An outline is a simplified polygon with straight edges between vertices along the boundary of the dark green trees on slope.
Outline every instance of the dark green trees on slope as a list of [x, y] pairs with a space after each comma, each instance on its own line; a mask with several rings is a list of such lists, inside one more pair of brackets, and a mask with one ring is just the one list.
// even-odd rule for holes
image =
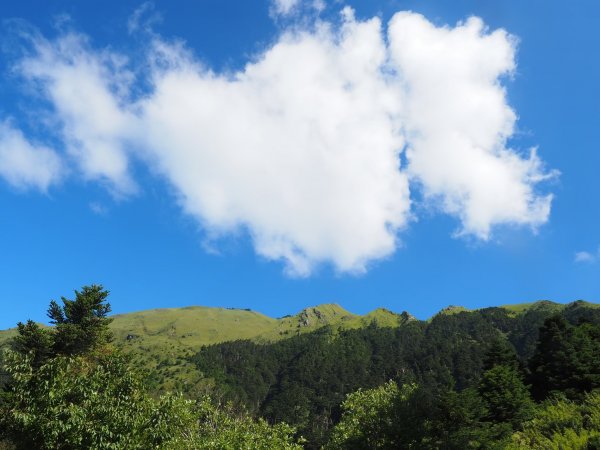
[[[368, 390], [361, 390], [349, 395], [342, 405], [343, 414], [341, 420], [333, 429], [330, 439], [325, 448], [329, 450], [356, 449], [449, 449], [560, 450], [595, 450], [600, 448], [600, 390], [585, 394], [581, 403], [558, 397], [551, 398], [531, 410], [531, 418], [517, 426], [514, 431], [507, 423], [489, 422], [481, 418], [485, 415], [485, 404], [470, 389], [444, 398], [445, 402], [438, 405], [439, 409], [430, 410], [426, 416], [418, 416], [424, 411], [418, 407], [419, 388], [412, 385], [397, 386], [393, 381], [380, 387]], [[419, 426], [413, 427], [416, 422], [420, 422]]]
[[[529, 449], [546, 450], [600, 449], [600, 382], [590, 382], [589, 367], [570, 366], [569, 379], [580, 381], [567, 383], [565, 391], [553, 390], [553, 395], [537, 406], [532, 400], [529, 391], [523, 382], [523, 373], [516, 358], [505, 345], [499, 342], [492, 346], [485, 359], [486, 363], [477, 389], [468, 388], [460, 392], [448, 391], [431, 396], [429, 391], [414, 385], [399, 386], [392, 381], [374, 389], [360, 390], [348, 395], [342, 406], [342, 418], [334, 427], [326, 447], [331, 450], [352, 449], [492, 449], [521, 450]], [[590, 341], [597, 343], [599, 326], [588, 324], [572, 327], [553, 316], [545, 322], [543, 330], [552, 330], [557, 322], [563, 331], [570, 329], [573, 335], [596, 335]], [[542, 348], [548, 349], [547, 360], [564, 356], [566, 364], [577, 357], [563, 355], [563, 346], [554, 338], [554, 349], [549, 349], [545, 343], [546, 337], [542, 331], [535, 355], [540, 354]], [[553, 373], [546, 379], [541, 371], [535, 376], [546, 385], [553, 383]], [[566, 398], [567, 393], [578, 400], [574, 401]], [[600, 354], [590, 355], [595, 360]]]
[[[326, 443], [331, 429], [340, 419], [344, 411], [340, 406], [348, 394], [360, 389], [376, 388], [393, 379], [399, 386], [418, 384], [419, 405], [431, 412], [419, 417], [431, 424], [428, 433], [449, 448], [452, 441], [457, 449], [473, 441], [498, 441], [508, 438], [521, 424], [532, 416], [533, 405], [529, 387], [532, 383], [528, 362], [532, 355], [545, 354], [543, 361], [563, 361], [555, 367], [537, 363], [537, 356], [530, 362], [534, 377], [540, 375], [534, 386], [556, 383], [553, 370], [568, 371], [568, 385], [558, 385], [556, 389], [573, 398], [579, 398], [598, 385], [599, 337], [600, 316], [598, 310], [575, 304], [559, 314], [567, 323], [560, 345], [547, 346], [543, 330], [538, 343], [538, 329], [547, 320], [546, 328], [554, 319], [555, 309], [543, 307], [516, 316], [501, 308], [490, 308], [478, 311], [436, 316], [429, 322], [411, 322], [399, 328], [378, 328], [373, 326], [355, 330], [326, 329], [267, 345], [244, 341], [230, 342], [203, 348], [193, 359], [202, 374], [214, 380], [220, 395], [271, 421], [284, 421], [298, 427], [301, 434], [308, 439], [308, 448], [318, 448]], [[561, 360], [562, 345], [582, 349], [582, 358], [573, 349]], [[533, 389], [539, 402], [553, 389], [547, 388], [541, 396]], [[414, 418], [420, 414], [416, 405]]]
[[499, 339], [492, 344], [484, 360], [483, 371], [477, 389], [485, 404], [487, 411], [485, 419], [494, 423], [509, 423], [512, 429], [516, 429], [521, 423], [531, 417], [533, 409], [533, 403], [529, 390], [524, 382], [524, 371], [513, 348], [505, 341]]
[[564, 317], [556, 315], [548, 319], [540, 329], [538, 345], [530, 363], [532, 391], [536, 399], [543, 399], [553, 392], [561, 392], [572, 398], [580, 397], [583, 392], [589, 391], [595, 387], [600, 386], [600, 331], [599, 327], [583, 319], [578, 326], [572, 326]]

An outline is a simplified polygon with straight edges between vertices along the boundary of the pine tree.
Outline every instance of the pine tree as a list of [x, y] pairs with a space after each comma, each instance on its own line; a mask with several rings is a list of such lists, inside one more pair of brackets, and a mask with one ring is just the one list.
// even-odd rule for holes
[[518, 357], [514, 348], [506, 339], [497, 339], [493, 341], [491, 346], [485, 356], [483, 364], [483, 370], [485, 371], [489, 370], [498, 365], [505, 365], [519, 369], [520, 365]]
[[75, 299], [71, 300], [62, 297], [63, 306], [61, 307], [56, 301], [52, 300], [48, 310], [48, 316], [56, 327], [54, 341], [54, 349], [57, 353], [67, 355], [77, 355], [85, 353], [112, 340], [112, 335], [108, 327], [112, 320], [106, 316], [111, 311], [110, 304], [105, 301], [109, 293], [100, 285], [85, 286], [79, 291], [75, 290]]
[[517, 429], [523, 421], [529, 419], [533, 411], [533, 404], [529, 392], [516, 368], [508, 365], [501, 364], [494, 367], [484, 373], [480, 382], [478, 391], [485, 401], [488, 411], [487, 419], [495, 423], [509, 422], [513, 428]]
[[42, 328], [32, 320], [28, 320], [25, 324], [18, 322], [17, 327], [18, 334], [14, 339], [12, 345], [14, 350], [24, 355], [30, 355], [32, 358], [32, 367], [38, 368], [47, 361], [48, 358], [52, 355], [53, 337], [52, 333], [48, 330]]
[[589, 323], [582, 323], [576, 327], [572, 327], [562, 316], [555, 316], [548, 319], [540, 329], [538, 345], [530, 363], [531, 371], [532, 392], [535, 398], [542, 400], [554, 391], [561, 391], [570, 398], [581, 398], [584, 393], [600, 386], [600, 326]]

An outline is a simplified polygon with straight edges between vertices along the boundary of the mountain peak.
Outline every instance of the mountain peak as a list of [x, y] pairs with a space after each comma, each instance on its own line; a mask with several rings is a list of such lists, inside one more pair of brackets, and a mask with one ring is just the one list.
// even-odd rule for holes
[[328, 303], [306, 308], [305, 308], [299, 313], [290, 318], [295, 319], [298, 321], [299, 326], [307, 327], [318, 324], [324, 325], [339, 321], [346, 317], [354, 317], [354, 315], [336, 303]]
[[455, 305], [450, 305], [445, 308], [442, 309], [438, 314], [444, 315], [448, 315], [457, 314], [463, 312], [467, 312], [471, 311], [467, 308], [463, 306]]

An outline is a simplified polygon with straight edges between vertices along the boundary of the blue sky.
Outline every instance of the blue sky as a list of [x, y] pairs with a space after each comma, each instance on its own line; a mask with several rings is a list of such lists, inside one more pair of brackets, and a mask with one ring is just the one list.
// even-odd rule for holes
[[596, 137], [600, 117], [599, 4], [594, 1], [571, 2], [513, 1], [249, 1], [200, 0], [163, 2], [105, 1], [10, 2], [1, 8], [0, 107], [0, 269], [1, 329], [28, 318], [44, 321], [48, 302], [86, 284], [101, 283], [109, 289], [114, 312], [192, 305], [250, 308], [279, 317], [319, 303], [336, 302], [357, 314], [381, 307], [426, 318], [449, 304], [477, 307], [549, 299], [561, 302], [600, 298], [599, 155]]

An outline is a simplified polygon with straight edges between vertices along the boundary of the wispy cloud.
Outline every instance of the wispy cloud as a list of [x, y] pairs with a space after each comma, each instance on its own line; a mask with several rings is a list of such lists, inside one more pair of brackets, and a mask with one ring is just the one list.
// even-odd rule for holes
[[131, 75], [125, 67], [126, 60], [123, 56], [104, 51], [95, 52], [88, 47], [86, 37], [69, 32], [52, 42], [39, 37], [32, 37], [34, 56], [24, 58], [17, 67], [23, 77], [35, 84], [41, 95], [50, 102], [60, 123], [60, 137], [69, 155], [78, 162], [80, 171], [85, 178], [105, 183], [117, 195], [131, 194], [137, 188], [128, 171], [128, 157], [125, 151], [123, 138], [134, 126], [135, 117], [122, 106], [123, 96], [128, 91]]
[[95, 214], [100, 216], [104, 216], [108, 214], [108, 208], [104, 205], [102, 203], [96, 202], [91, 202], [89, 205], [91, 211]]
[[43, 145], [36, 144], [28, 141], [21, 131], [13, 127], [8, 121], [0, 122], [0, 177], [17, 189], [35, 189], [46, 192], [51, 185], [59, 182], [63, 177], [65, 168], [58, 154], [53, 150]]
[[318, 13], [324, 10], [326, 6], [325, 0], [272, 0], [271, 7], [271, 15], [275, 17], [280, 16], [285, 17], [290, 16], [304, 12], [314, 12]]
[[128, 32], [131, 34], [141, 31], [147, 32], [152, 31], [153, 26], [157, 25], [163, 21], [163, 17], [156, 9], [154, 2], [146, 1], [135, 10], [128, 20]]
[[273, 0], [273, 4], [274, 12], [278, 14], [285, 15], [289, 14], [300, 4], [301, 0]]
[[[320, 22], [316, 26], [284, 32], [275, 43], [236, 74], [219, 74], [209, 69], [180, 44], [173, 44], [155, 36], [146, 49], [148, 63], [134, 68], [124, 55], [92, 48], [85, 36], [69, 34], [52, 41], [36, 39], [35, 54], [24, 59], [19, 67], [24, 77], [38, 86], [61, 120], [60, 138], [86, 178], [105, 182], [113, 191], [127, 195], [137, 186], [129, 169], [131, 158], [138, 158], [171, 183], [185, 212], [197, 219], [209, 236], [221, 236], [247, 229], [258, 255], [284, 262], [289, 273], [307, 276], [320, 263], [330, 263], [340, 272], [363, 272], [370, 263], [395, 252], [399, 233], [412, 219], [410, 188], [421, 187], [427, 200], [460, 220], [462, 234], [488, 239], [493, 227], [504, 224], [536, 227], [548, 221], [552, 196], [538, 192], [537, 184], [557, 173], [546, 169], [534, 149], [525, 155], [506, 145], [515, 128], [516, 114], [507, 102], [504, 81], [515, 69], [516, 40], [503, 30], [489, 31], [480, 19], [472, 18], [454, 27], [438, 27], [416, 13], [397, 13], [385, 28], [379, 19], [357, 20], [351, 8], [344, 8], [342, 26]], [[149, 88], [142, 98], [135, 98], [133, 86], [142, 81]], [[400, 168], [400, 155], [405, 151], [408, 165]]]
[[592, 264], [597, 263], [600, 259], [600, 246], [595, 252], [581, 251], [575, 253], [574, 260], [577, 263], [585, 263]]

